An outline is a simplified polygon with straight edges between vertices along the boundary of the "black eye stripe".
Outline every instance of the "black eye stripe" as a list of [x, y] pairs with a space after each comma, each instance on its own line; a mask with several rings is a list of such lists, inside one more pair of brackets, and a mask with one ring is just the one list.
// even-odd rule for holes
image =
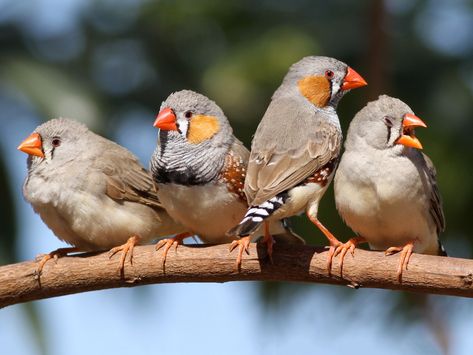
[[391, 137], [391, 128], [393, 127], [393, 123], [392, 118], [388, 116], [384, 116], [383, 119], [384, 122], [387, 127], [387, 138], [386, 143], [388, 143], [390, 141]]

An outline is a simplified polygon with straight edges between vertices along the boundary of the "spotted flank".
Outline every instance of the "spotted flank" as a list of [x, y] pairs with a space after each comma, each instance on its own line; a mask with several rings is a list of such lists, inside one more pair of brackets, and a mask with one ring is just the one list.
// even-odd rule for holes
[[226, 235], [232, 236], [236, 236], [240, 237], [247, 236], [253, 233], [259, 226], [264, 220], [270, 216], [284, 204], [288, 197], [287, 192], [283, 192], [257, 206], [251, 206], [248, 210], [240, 224], [228, 231]]
[[334, 171], [337, 167], [338, 161], [337, 159], [333, 159], [326, 164], [303, 182], [303, 184], [312, 183], [317, 183], [324, 187], [330, 182], [332, 176]]
[[246, 173], [245, 163], [241, 157], [236, 155], [231, 151], [225, 156], [225, 162], [224, 169], [222, 169], [219, 179], [226, 184], [229, 191], [234, 194], [238, 195], [239, 199], [246, 202], [246, 196], [244, 192], [244, 184]]

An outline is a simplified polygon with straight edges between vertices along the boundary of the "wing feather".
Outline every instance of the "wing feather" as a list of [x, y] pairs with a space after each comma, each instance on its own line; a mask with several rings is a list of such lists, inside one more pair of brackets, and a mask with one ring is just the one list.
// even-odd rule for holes
[[283, 98], [271, 102], [255, 134], [252, 146], [245, 185], [245, 191], [250, 205], [257, 205], [278, 194], [300, 183], [330, 161], [339, 155], [342, 137], [338, 119], [335, 112], [326, 113], [291, 98]]

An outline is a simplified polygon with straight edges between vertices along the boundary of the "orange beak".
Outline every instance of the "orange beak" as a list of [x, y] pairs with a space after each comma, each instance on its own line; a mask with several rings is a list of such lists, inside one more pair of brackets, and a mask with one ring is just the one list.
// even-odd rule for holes
[[177, 131], [176, 118], [175, 114], [171, 108], [166, 108], [162, 110], [161, 110], [157, 116], [153, 126], [160, 129], [168, 131], [169, 130], [173, 130]]
[[350, 67], [348, 67], [347, 73], [342, 84], [342, 90], [346, 90], [358, 88], [367, 85], [367, 83], [363, 78], [363, 77]]
[[401, 144], [405, 146], [414, 148], [419, 149], [423, 149], [422, 145], [415, 135], [414, 129], [417, 127], [422, 127], [426, 128], [427, 126], [421, 119], [413, 114], [408, 113], [404, 115], [402, 126], [403, 132], [401, 136], [396, 140], [395, 144]]
[[41, 136], [37, 133], [33, 133], [28, 137], [19, 145], [17, 149], [27, 154], [44, 158], [44, 154], [42, 148], [42, 143]]

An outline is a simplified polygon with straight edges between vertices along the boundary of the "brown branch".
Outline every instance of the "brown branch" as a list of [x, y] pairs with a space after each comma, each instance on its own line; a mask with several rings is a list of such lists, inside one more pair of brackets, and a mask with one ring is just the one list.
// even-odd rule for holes
[[0, 308], [13, 304], [63, 295], [95, 290], [120, 287], [129, 287], [154, 283], [242, 281], [247, 280], [313, 282], [362, 287], [369, 287], [469, 297], [473, 297], [473, 260], [442, 257], [414, 254], [411, 259], [408, 270], [404, 272], [402, 284], [397, 281], [396, 272], [399, 256], [386, 256], [380, 252], [373, 252], [357, 249], [354, 257], [347, 254], [341, 278], [338, 260], [334, 260], [331, 277], [327, 276], [326, 265], [327, 252], [321, 248], [306, 246], [299, 247], [275, 245], [272, 265], [267, 259], [264, 246], [251, 244], [250, 255], [244, 257], [241, 272], [234, 272], [235, 253], [229, 253], [228, 245], [208, 246], [180, 246], [176, 254], [172, 249], [168, 256], [165, 274], [162, 269], [162, 253], [155, 251], [154, 246], [137, 246], [134, 251], [133, 264], [125, 263], [125, 276], [120, 276], [117, 271], [117, 258], [108, 259], [108, 253], [92, 254], [84, 254], [61, 258], [57, 262], [49, 261], [45, 266], [39, 282], [35, 276], [36, 263], [30, 261], [0, 267]]

